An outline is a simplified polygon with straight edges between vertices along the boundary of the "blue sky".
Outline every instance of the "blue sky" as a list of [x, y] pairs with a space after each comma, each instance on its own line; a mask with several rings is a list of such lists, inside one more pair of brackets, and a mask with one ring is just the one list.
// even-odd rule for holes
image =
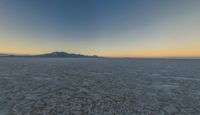
[[0, 44], [1, 46], [0, 51], [3, 53], [23, 53], [27, 54], [47, 52], [60, 50], [70, 52], [108, 56], [140, 57], [156, 56], [154, 57], [165, 56], [190, 56], [200, 56], [200, 48], [196, 42], [200, 42], [200, 35], [198, 35], [200, 23], [199, 21], [200, 17], [200, 7], [199, 9], [200, 1], [198, 0], [149, 0], [1, 0], [0, 3]]

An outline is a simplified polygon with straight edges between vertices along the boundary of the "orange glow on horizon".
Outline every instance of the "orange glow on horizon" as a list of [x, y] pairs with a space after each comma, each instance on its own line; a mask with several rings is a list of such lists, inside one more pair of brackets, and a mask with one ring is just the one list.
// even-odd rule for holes
[[[136, 52], [132, 51], [134, 52], [128, 52], [116, 53], [118, 52], [114, 53], [115, 52], [106, 53], [102, 54], [102, 56], [111, 57], [122, 57], [135, 58], [139, 57], [137, 58], [160, 58], [164, 57], [162, 58], [167, 57], [200, 57], [200, 56], [200, 51], [149, 51]], [[199, 52], [198, 54], [197, 52], [198, 52]]]
[[[119, 57], [135, 58], [154, 58], [175, 57], [200, 57], [200, 53], [198, 55], [197, 51], [149, 51], [150, 52], [146, 51], [136, 52], [132, 51], [134, 52], [108, 52], [96, 54], [88, 53], [82, 53], [80, 54], [89, 55], [96, 55], [106, 57], [114, 57], [121, 58]], [[0, 50], [0, 53], [7, 54], [17, 54], [21, 55], [24, 54], [31, 55], [40, 54], [52, 52], [54, 51], [11, 51], [13, 52], [9, 51], [6, 51]], [[80, 53], [78, 52], [68, 52], [71, 53]], [[199, 53], [200, 51], [198, 51]]]
[[[198, 44], [198, 42], [190, 42], [192, 43], [187, 42], [180, 44], [178, 45], [180, 46], [176, 46], [176, 44], [172, 44], [171, 42], [165, 42], [165, 44], [163, 44], [167, 46], [159, 46], [151, 47], [154, 45], [146, 46], [148, 45], [144, 45], [149, 43], [145, 42], [145, 44], [143, 44], [145, 47], [135, 47], [137, 48], [131, 47], [116, 49], [109, 50], [109, 48], [108, 48], [101, 50], [94, 49], [88, 50], [76, 50], [68, 48], [50, 48], [52, 47], [39, 48], [31, 44], [29, 46], [31, 47], [28, 47], [28, 45], [19, 44], [11, 43], [9, 44], [8, 42], [4, 44], [0, 43], [1, 48], [0, 49], [0, 53], [9, 54], [24, 54], [31, 55], [47, 53], [57, 51], [64, 51], [69, 53], [73, 53], [87, 55], [96, 55], [106, 57], [126, 57], [135, 58], [139, 57], [144, 58], [150, 58], [175, 57], [200, 57], [200, 47]], [[68, 49], [70, 50], [65, 50]]]

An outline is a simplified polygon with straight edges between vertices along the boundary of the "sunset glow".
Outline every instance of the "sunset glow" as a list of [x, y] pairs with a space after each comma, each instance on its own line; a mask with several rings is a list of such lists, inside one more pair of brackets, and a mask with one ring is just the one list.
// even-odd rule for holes
[[30, 0], [32, 1], [20, 0], [17, 1], [13, 0], [1, 0], [0, 5], [0, 53], [13, 54], [37, 54], [55, 51], [61, 51], [85, 54], [88, 55], [96, 55], [108, 57], [200, 57], [200, 12], [200, 1], [196, 0], [170, 1], [162, 1], [158, 0], [150, 1], [146, 0], [136, 1], [135, 0], [115, 1], [109, 2], [105, 0], [101, 1], [94, 0], [78, 1], [75, 2], [71, 1], [38, 1]]

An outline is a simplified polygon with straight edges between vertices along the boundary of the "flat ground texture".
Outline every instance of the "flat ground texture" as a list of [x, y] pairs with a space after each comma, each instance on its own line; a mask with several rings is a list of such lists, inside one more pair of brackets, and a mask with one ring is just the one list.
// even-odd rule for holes
[[200, 115], [200, 60], [195, 60], [155, 59], [102, 59], [54, 58], [1, 58], [0, 59], [0, 115]]

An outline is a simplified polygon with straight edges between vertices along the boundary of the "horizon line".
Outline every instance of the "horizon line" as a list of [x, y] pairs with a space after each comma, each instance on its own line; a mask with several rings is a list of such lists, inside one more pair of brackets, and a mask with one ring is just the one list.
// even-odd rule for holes
[[[108, 58], [112, 58], [121, 59], [119, 58], [123, 59], [121, 58], [126, 59], [124, 58], [129, 59], [200, 59], [200, 56], [108, 56], [94, 55], [100, 57]], [[0, 53], [0, 55], [11, 55], [26, 56], [32, 56], [37, 55], [50, 53], [57, 52], [63, 52], [71, 54], [80, 54], [90, 56], [95, 56], [93, 55], [91, 55], [79, 53], [74, 53], [62, 51], [50, 51], [52, 52], [40, 53], [34, 54], [22, 53], [24, 54], [16, 53]]]

